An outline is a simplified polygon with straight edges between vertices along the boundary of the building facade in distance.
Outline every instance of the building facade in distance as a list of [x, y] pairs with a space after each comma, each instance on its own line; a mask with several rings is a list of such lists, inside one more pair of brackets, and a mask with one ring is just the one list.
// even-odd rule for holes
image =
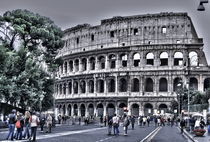
[[180, 83], [187, 85], [190, 87], [203, 92], [209, 87], [210, 79], [210, 72], [203, 50], [203, 41], [197, 34], [190, 17], [185, 13], [159, 13], [157, 14], [151, 14], [122, 17], [116, 17], [102, 20], [100, 25], [94, 26], [87, 24], [80, 25], [64, 30], [65, 34], [63, 38], [65, 41], [65, 45], [63, 49], [59, 51], [57, 58], [62, 58], [64, 61], [63, 65], [59, 67], [56, 78], [55, 91], [54, 97], [56, 98], [55, 104], [58, 112], [69, 116], [100, 116], [117, 114], [122, 115], [126, 108], [130, 115], [151, 115], [159, 113], [173, 112], [172, 107], [172, 102], [177, 101], [177, 90]]

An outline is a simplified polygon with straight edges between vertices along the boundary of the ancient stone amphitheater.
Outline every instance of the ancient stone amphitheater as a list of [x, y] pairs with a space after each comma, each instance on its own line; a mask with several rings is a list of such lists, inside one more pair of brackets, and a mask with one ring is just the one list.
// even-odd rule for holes
[[65, 41], [65, 45], [56, 58], [62, 58], [65, 62], [60, 66], [56, 75], [55, 96], [56, 111], [63, 115], [74, 116], [100, 116], [117, 114], [122, 115], [126, 109], [130, 115], [151, 115], [160, 113], [173, 112], [172, 102], [179, 100], [177, 96], [177, 91], [180, 85], [190, 87], [196, 90], [203, 91], [210, 87], [210, 72], [203, 50], [203, 39], [199, 38], [193, 25], [191, 18], [185, 13], [160, 13], [156, 14], [137, 15], [122, 17], [115, 17], [108, 19], [101, 20], [101, 24], [96, 26], [92, 26], [88, 24], [79, 25], [65, 30], [65, 34], [63, 38]]

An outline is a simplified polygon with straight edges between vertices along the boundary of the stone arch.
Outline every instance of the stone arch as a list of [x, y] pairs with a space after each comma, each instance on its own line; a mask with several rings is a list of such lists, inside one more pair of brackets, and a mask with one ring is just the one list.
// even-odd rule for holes
[[86, 112], [85, 111], [86, 108], [84, 104], [81, 104], [80, 107], [80, 113], [82, 117], [84, 117]]
[[190, 82], [189, 87], [194, 90], [198, 90], [198, 81], [195, 77], [191, 77], [190, 80]]
[[74, 81], [74, 85], [73, 83], [74, 87], [73, 85], [74, 89], [73, 87], [74, 93], [74, 94], [78, 94], [78, 81]]
[[88, 105], [88, 110], [89, 116], [94, 116], [94, 105], [92, 103]]
[[69, 71], [72, 72], [74, 67], [73, 66], [73, 61], [71, 59], [69, 62]]
[[191, 51], [189, 54], [189, 62], [190, 66], [198, 66], [198, 59], [199, 61], [198, 57], [198, 53], [194, 51]]
[[97, 92], [99, 93], [103, 93], [104, 91], [104, 80], [100, 79], [96, 82], [98, 82], [97, 85]]
[[108, 82], [108, 92], [115, 92], [115, 79], [109, 79]]
[[107, 106], [107, 112], [108, 116], [114, 116], [115, 112], [115, 105], [113, 103], [109, 103]]
[[91, 57], [89, 61], [90, 63], [90, 70], [95, 70], [95, 58], [93, 57]]
[[181, 52], [175, 52], [174, 55], [174, 66], [182, 66], [183, 64], [183, 53]]
[[124, 108], [127, 108], [127, 105], [124, 103], [120, 103], [119, 105], [118, 112], [119, 110], [119, 115], [122, 116], [123, 116], [124, 112]]
[[204, 91], [205, 91], [210, 88], [210, 78], [205, 78], [204, 83]]
[[64, 71], [66, 75], [67, 73], [67, 62], [64, 62]]
[[76, 72], [79, 71], [79, 59], [75, 59], [74, 62], [74, 67]]
[[127, 67], [127, 62], [128, 58], [127, 54], [124, 53], [120, 55], [120, 58], [122, 67]]
[[94, 81], [93, 80], [89, 80], [89, 86], [88, 84], [89, 88], [89, 93], [94, 93]]
[[127, 90], [127, 80], [125, 78], [121, 78], [119, 81], [119, 92], [126, 92]]
[[99, 69], [105, 69], [105, 57], [104, 56], [100, 56], [98, 59], [99, 67]]
[[173, 82], [173, 91], [176, 92], [177, 92], [179, 88], [178, 86], [181, 82], [182, 84], [182, 78], [178, 77], [176, 77]]
[[140, 54], [138, 53], [134, 53], [133, 56], [133, 65], [134, 67], [138, 67], [140, 64]]
[[97, 106], [97, 113], [98, 115], [96, 116], [103, 116], [104, 108], [103, 104], [101, 103], [100, 102]]
[[68, 93], [71, 94], [72, 94], [72, 82], [69, 82], [68, 85]]
[[168, 112], [168, 106], [165, 104], [160, 104], [159, 107], [160, 114], [164, 114]]
[[160, 55], [160, 66], [167, 66], [168, 64], [168, 53], [166, 52], [162, 52]]
[[161, 78], [159, 81], [159, 91], [162, 92], [167, 92], [168, 90], [168, 86], [167, 79], [165, 78]]
[[86, 83], [83, 79], [80, 83], [81, 93], [86, 93]]
[[68, 112], [68, 116], [71, 116], [71, 108], [72, 110], [71, 104], [68, 104], [68, 110], [67, 108]]
[[153, 111], [153, 105], [150, 103], [146, 103], [144, 106], [144, 114], [145, 116], [152, 115], [153, 115], [154, 111], [153, 113], [154, 109]]
[[145, 91], [148, 92], [153, 92], [153, 80], [150, 78], [146, 78], [145, 85]]
[[146, 64], [149, 65], [154, 65], [154, 54], [151, 52], [150, 52], [146, 54]]
[[116, 55], [112, 54], [110, 55], [109, 56], [109, 67], [112, 69], [116, 68]]
[[87, 70], [87, 59], [85, 58], [83, 58], [81, 62], [82, 65], [82, 69], [80, 70], [85, 71]]
[[131, 110], [131, 115], [134, 116], [138, 116], [139, 114], [139, 104], [135, 103], [133, 105], [132, 103]]
[[78, 108], [77, 104], [74, 104], [73, 108], [74, 110], [73, 111], [73, 115], [78, 116]]
[[131, 91], [134, 92], [139, 92], [139, 79], [135, 78], [133, 80], [132, 78], [132, 82]]

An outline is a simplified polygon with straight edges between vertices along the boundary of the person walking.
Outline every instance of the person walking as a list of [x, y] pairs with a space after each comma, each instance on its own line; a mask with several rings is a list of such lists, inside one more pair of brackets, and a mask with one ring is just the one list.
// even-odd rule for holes
[[36, 112], [33, 112], [31, 117], [30, 118], [31, 132], [31, 136], [29, 140], [36, 141], [36, 135], [37, 127], [40, 121], [38, 115], [37, 117]]
[[131, 120], [130, 118], [131, 122], [132, 130], [134, 130], [135, 121], [135, 117], [133, 116], [131, 116]]
[[30, 125], [29, 121], [30, 117], [31, 116], [29, 111], [27, 111], [25, 112], [24, 123], [25, 127], [23, 137], [26, 138], [26, 135], [28, 140], [30, 138], [30, 134], [29, 129], [30, 129]]
[[181, 135], [183, 133], [185, 125], [185, 120], [183, 118], [180, 123], [181, 131]]
[[112, 127], [113, 123], [112, 118], [110, 115], [108, 118], [108, 135], [111, 135]]
[[51, 133], [52, 121], [52, 116], [49, 114], [48, 113], [46, 121], [47, 125], [47, 129], [46, 133]]
[[113, 123], [114, 135], [119, 135], [119, 118], [115, 113], [114, 116], [112, 119], [113, 119]]
[[9, 130], [8, 134], [6, 138], [6, 140], [10, 140], [9, 139], [11, 135], [11, 140], [13, 141], [15, 127], [16, 119], [16, 111], [17, 110], [13, 109], [11, 114], [9, 114], [8, 121], [9, 126], [8, 124], [9, 128]]
[[147, 119], [145, 115], [143, 118], [143, 126], [147, 125], [146, 124]]
[[45, 116], [46, 115], [42, 114], [40, 116], [40, 124], [41, 132], [43, 132], [46, 119], [45, 120]]
[[17, 122], [15, 124], [17, 131], [17, 133], [15, 137], [16, 140], [22, 140], [22, 133], [24, 125], [24, 120], [22, 114], [23, 113], [19, 113], [19, 115], [17, 115]]
[[124, 119], [123, 123], [124, 135], [127, 136], [127, 133], [128, 127], [130, 123], [130, 122], [126, 114], [124, 114]]
[[156, 115], [154, 118], [155, 127], [159, 126], [157, 125], [158, 121], [157, 116]]
[[147, 122], [149, 128], [150, 120], [150, 116], [147, 116]]

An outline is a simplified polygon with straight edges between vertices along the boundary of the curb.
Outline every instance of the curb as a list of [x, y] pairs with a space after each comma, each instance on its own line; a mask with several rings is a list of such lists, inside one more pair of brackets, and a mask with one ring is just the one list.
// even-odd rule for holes
[[[184, 128], [183, 135], [189, 139], [193, 142], [198, 142], [198, 140], [195, 140], [191, 134], [189, 134]], [[176, 127], [179, 129], [180, 131], [180, 127]]]

